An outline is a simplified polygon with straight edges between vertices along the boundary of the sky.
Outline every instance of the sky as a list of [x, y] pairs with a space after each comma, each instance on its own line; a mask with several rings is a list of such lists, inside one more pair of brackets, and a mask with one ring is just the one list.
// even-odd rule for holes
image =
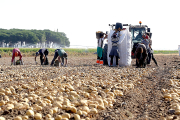
[[146, 25], [151, 28], [152, 36], [152, 48], [155, 50], [177, 50], [180, 43], [179, 37], [180, 29], [180, 6], [179, 8], [180, 2], [179, 0], [115, 0], [0, 0], [0, 16], [0, 28], [9, 29], [15, 28], [22, 29], [34, 29], [41, 30], [48, 29], [54, 31], [64, 32], [69, 39], [71, 47], [84, 46], [88, 48], [97, 46], [96, 31], [101, 31], [105, 32], [110, 30], [109, 24], [114, 24], [118, 22], [126, 24], [138, 25], [140, 20], [142, 23], [142, 25]]

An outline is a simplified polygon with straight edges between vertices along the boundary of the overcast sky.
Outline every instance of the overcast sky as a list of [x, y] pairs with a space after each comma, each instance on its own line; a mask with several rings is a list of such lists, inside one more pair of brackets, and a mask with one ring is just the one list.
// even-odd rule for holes
[[105, 32], [110, 30], [108, 24], [115, 24], [116, 22], [120, 22], [126, 24], [138, 25], [141, 20], [143, 25], [147, 25], [151, 28], [152, 34], [153, 48], [157, 50], [176, 50], [180, 44], [180, 39], [179, 35], [180, 31], [180, 24], [179, 26], [180, 18], [180, 6], [179, 8], [180, 2], [179, 0], [88, 0], [90, 1], [84, 0], [0, 0], [0, 28], [9, 29], [15, 28], [22, 29], [37, 29], [39, 30], [48, 29], [53, 31], [58, 29], [59, 32], [65, 32], [70, 41], [70, 45], [94, 46], [95, 48], [97, 45], [97, 41], [95, 33], [97, 31], [101, 31]]

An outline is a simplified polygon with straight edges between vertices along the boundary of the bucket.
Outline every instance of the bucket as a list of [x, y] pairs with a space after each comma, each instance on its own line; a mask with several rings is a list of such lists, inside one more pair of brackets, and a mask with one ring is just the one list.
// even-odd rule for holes
[[179, 57], [180, 55], [180, 45], [178, 45]]
[[100, 35], [104, 33], [102, 31], [98, 31], [97, 33], [96, 31], [96, 38], [99, 39], [100, 39]]

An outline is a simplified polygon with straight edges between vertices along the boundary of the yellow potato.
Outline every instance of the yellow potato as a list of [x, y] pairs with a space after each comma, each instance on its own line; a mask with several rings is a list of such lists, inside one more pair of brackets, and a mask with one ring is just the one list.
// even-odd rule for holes
[[22, 117], [18, 116], [13, 119], [15, 120], [22, 120]]
[[80, 120], [80, 115], [76, 114], [75, 113], [74, 118], [76, 120]]
[[35, 119], [38, 120], [42, 119], [42, 114], [40, 113], [36, 113], [34, 116]]
[[97, 114], [98, 112], [96, 108], [92, 108], [90, 111], [91, 114]]
[[28, 110], [26, 113], [26, 115], [30, 116], [34, 116], [34, 111], [32, 110]]
[[66, 113], [64, 113], [60, 116], [62, 116], [62, 118], [66, 118], [70, 119], [70, 114]]
[[0, 117], [0, 120], [5, 120], [5, 118], [4, 117]]
[[55, 120], [62, 120], [62, 116], [61, 115], [57, 115], [55, 118]]

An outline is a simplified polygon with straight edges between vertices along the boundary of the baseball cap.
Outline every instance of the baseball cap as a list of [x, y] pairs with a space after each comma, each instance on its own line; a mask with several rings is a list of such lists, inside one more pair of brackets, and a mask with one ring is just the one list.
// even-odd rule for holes
[[39, 52], [36, 52], [36, 56], [39, 55]]

